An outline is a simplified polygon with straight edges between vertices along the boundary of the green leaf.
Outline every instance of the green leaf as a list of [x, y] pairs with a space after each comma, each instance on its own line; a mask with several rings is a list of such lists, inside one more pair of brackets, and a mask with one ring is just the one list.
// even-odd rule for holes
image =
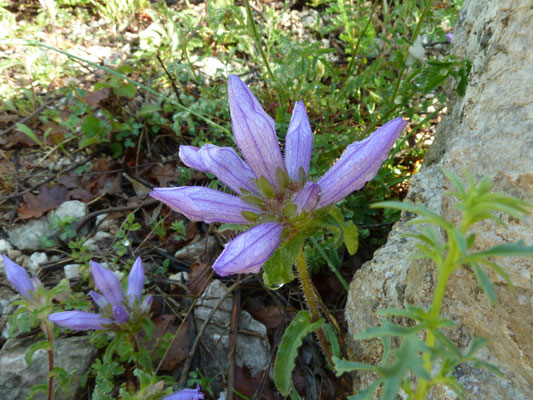
[[123, 96], [129, 99], [131, 99], [135, 96], [136, 92], [136, 88], [134, 84], [128, 82], [119, 86], [113, 88], [114, 93], [118, 96]]
[[365, 370], [364, 371], [376, 371], [376, 366], [348, 360], [344, 359], [340, 359], [337, 357], [333, 356], [333, 362], [335, 366], [336, 376], [340, 376], [344, 373], [348, 372]]
[[292, 281], [295, 277], [293, 273], [293, 264], [294, 264], [299, 251], [303, 245], [305, 240], [305, 235], [298, 235], [293, 239], [284, 243], [278, 247], [265, 263], [263, 266], [263, 280], [266, 286], [271, 289], [278, 289], [283, 285]]
[[24, 134], [39, 145], [41, 147], [43, 147], [43, 143], [39, 140], [35, 134], [30, 128], [25, 125], [21, 123], [15, 123], [16, 127]]
[[350, 396], [349, 395], [348, 400], [373, 400], [374, 398], [373, 394], [377, 389], [379, 386], [383, 381], [383, 379], [379, 379], [366, 388], [359, 391], [356, 395]]
[[101, 120], [96, 117], [89, 115], [84, 118], [81, 125], [81, 129], [84, 135], [90, 136], [91, 137], [95, 137], [100, 131], [101, 130], [100, 126]]
[[466, 263], [472, 260], [477, 261], [489, 257], [493, 257], [497, 256], [502, 257], [518, 257], [533, 256], [533, 246], [526, 246], [522, 240], [518, 240], [520, 241], [514, 243], [497, 245], [489, 249], [471, 254], [465, 258]]
[[341, 210], [335, 206], [330, 209], [329, 213], [335, 220], [343, 235], [343, 239], [346, 247], [350, 255], [354, 255], [358, 249], [358, 233], [357, 226], [351, 221], [345, 222]]
[[138, 116], [146, 116], [157, 112], [161, 110], [161, 109], [160, 105], [156, 104], [146, 104], [135, 114]]
[[324, 326], [324, 331], [332, 352], [333, 356], [340, 357], [340, 347], [338, 339], [334, 329], [333, 328], [331, 324], [326, 323]]
[[285, 331], [281, 342], [278, 348], [274, 366], [274, 381], [276, 386], [283, 396], [287, 396], [291, 388], [292, 380], [292, 374], [295, 364], [295, 359], [297, 355], [303, 339], [307, 334], [316, 330], [322, 326], [324, 322], [321, 318], [319, 321], [312, 322], [311, 316], [308, 311], [300, 311], [292, 321]]
[[47, 350], [51, 347], [50, 343], [47, 341], [41, 341], [36, 343], [29, 347], [25, 354], [25, 361], [28, 366], [29, 366], [33, 363], [32, 359], [35, 352], [42, 349]]
[[477, 263], [472, 263], [472, 268], [474, 272], [476, 280], [481, 288], [485, 293], [493, 306], [497, 301], [496, 296], [493, 285], [486, 273], [483, 270]]

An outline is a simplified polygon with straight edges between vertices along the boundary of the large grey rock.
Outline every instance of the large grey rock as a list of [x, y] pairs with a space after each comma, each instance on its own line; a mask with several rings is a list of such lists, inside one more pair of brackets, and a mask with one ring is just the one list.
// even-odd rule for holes
[[[448, 114], [438, 127], [435, 139], [422, 170], [411, 182], [409, 199], [426, 205], [457, 223], [460, 216], [450, 197], [442, 194], [452, 187], [442, 176], [439, 168], [443, 167], [464, 178], [463, 167], [477, 180], [486, 175], [494, 182], [494, 189], [531, 202], [533, 198], [533, 83], [533, 9], [529, 0], [472, 0], [465, 2], [454, 35], [453, 53], [472, 60], [472, 68], [465, 97], [452, 99]], [[467, 399], [533, 399], [533, 259], [499, 259], [516, 287], [512, 294], [495, 274], [489, 274], [495, 283], [499, 304], [493, 308], [478, 287], [472, 272], [463, 269], [451, 277], [443, 306], [443, 314], [458, 323], [458, 327], [450, 331], [451, 340], [463, 348], [469, 346], [471, 336], [487, 337], [490, 343], [481, 356], [499, 367], [506, 375], [500, 379], [490, 372], [465, 365], [455, 372], [467, 389]], [[403, 215], [402, 220], [395, 225], [385, 246], [356, 273], [351, 284], [346, 310], [350, 337], [379, 323], [375, 310], [387, 307], [402, 307], [408, 304], [428, 306], [434, 289], [435, 271], [428, 261], [411, 259], [415, 252], [415, 241], [399, 236], [415, 229], [405, 224], [413, 216]], [[531, 245], [533, 234], [533, 218], [527, 217], [520, 221], [507, 219], [508, 231], [492, 223], [478, 224], [475, 228], [482, 249], [502, 242], [514, 242], [522, 238]], [[379, 342], [351, 342], [350, 350], [352, 359], [367, 362], [378, 362], [381, 350]], [[455, 398], [449, 391], [438, 388], [430, 394], [433, 399]], [[363, 374], [357, 387], [366, 387], [374, 378]]]
[[[0, 399], [25, 399], [33, 385], [47, 383], [48, 369], [48, 355], [46, 350], [39, 350], [34, 353], [32, 365], [28, 366], [25, 361], [25, 354], [28, 349], [36, 341], [25, 341], [21, 339], [10, 339], [4, 345], [0, 351]], [[69, 373], [74, 372], [69, 386], [70, 392], [65, 393], [59, 389], [56, 382], [54, 382], [54, 400], [69, 400], [77, 398], [81, 377], [88, 369], [96, 356], [96, 349], [89, 342], [88, 337], [70, 337], [72, 338], [56, 339], [55, 344], [54, 358], [55, 366], [61, 367]], [[47, 398], [42, 391], [35, 399], [41, 400]]]
[[[236, 364], [240, 366], [246, 365], [254, 377], [267, 369], [270, 359], [270, 345], [268, 340], [266, 326], [254, 319], [248, 312], [242, 311], [239, 317], [239, 325], [236, 343]], [[214, 313], [203, 335], [202, 339], [210, 354], [203, 351], [202, 357], [206, 362], [202, 364], [208, 377], [216, 375], [225, 369], [228, 363], [229, 343], [229, 327], [231, 319], [232, 297], [228, 296]], [[213, 280], [199, 301], [194, 311], [195, 322], [199, 330], [219, 300], [229, 290], [218, 280]], [[218, 367], [212, 360], [218, 360]]]
[[88, 214], [88, 208], [85, 203], [75, 200], [64, 202], [55, 210], [47, 214], [47, 216], [36, 220], [32, 220], [26, 223], [17, 225], [7, 230], [10, 242], [19, 250], [39, 250], [42, 246], [40, 241], [43, 236], [53, 237], [57, 232], [51, 231], [50, 226], [55, 216], [61, 219], [65, 217], [73, 217], [77, 219], [84, 217]]

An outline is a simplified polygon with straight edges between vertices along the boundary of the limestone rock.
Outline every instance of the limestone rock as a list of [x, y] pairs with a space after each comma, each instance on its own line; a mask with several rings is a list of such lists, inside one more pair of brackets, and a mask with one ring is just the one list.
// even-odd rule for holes
[[[270, 361], [270, 345], [268, 340], [266, 327], [261, 323], [257, 321], [247, 312], [241, 311], [239, 318], [239, 332], [237, 336], [235, 361], [240, 366], [245, 365], [250, 369], [250, 373], [255, 377], [261, 372], [267, 369]], [[212, 377], [220, 372], [219, 367], [212, 362], [213, 358], [217, 360], [223, 370], [227, 364], [229, 348], [229, 327], [231, 319], [232, 299], [229, 295], [214, 314], [202, 338], [210, 354], [202, 354], [202, 359], [206, 360], [204, 367], [208, 376]], [[194, 311], [195, 322], [199, 330], [219, 300], [229, 290], [218, 280], [213, 280], [199, 301]]]
[[[25, 353], [34, 342], [21, 339], [10, 339], [4, 345], [0, 351], [0, 398], [5, 399], [25, 399], [33, 385], [46, 383], [48, 372], [48, 355], [46, 350], [39, 350], [34, 353], [32, 365], [28, 366], [25, 361]], [[54, 359], [55, 365], [64, 369], [69, 373], [74, 372], [70, 385], [70, 393], [63, 393], [54, 382], [54, 400], [69, 400], [77, 398], [76, 392], [79, 388], [81, 377], [91, 365], [96, 355], [97, 350], [89, 342], [88, 337], [69, 337], [71, 338], [55, 339], [55, 346]], [[41, 392], [35, 399], [46, 399], [45, 393]]]
[[[460, 217], [452, 198], [443, 194], [452, 187], [439, 170], [443, 167], [464, 179], [463, 168], [471, 173], [476, 181], [487, 175], [494, 183], [493, 189], [532, 202], [533, 196], [533, 105], [531, 98], [533, 87], [533, 30], [523, 28], [533, 26], [533, 11], [529, 0], [472, 0], [465, 2], [455, 31], [452, 52], [473, 62], [465, 97], [452, 99], [448, 113], [439, 126], [422, 171], [412, 179], [408, 198], [412, 201], [422, 203], [456, 223]], [[505, 375], [502, 379], [489, 372], [466, 364], [455, 372], [465, 385], [468, 399], [533, 399], [533, 290], [533, 259], [497, 259], [509, 274], [515, 286], [514, 294], [493, 274], [487, 271], [494, 282], [499, 303], [493, 308], [478, 286], [472, 273], [464, 268], [451, 276], [442, 313], [459, 324], [450, 333], [451, 339], [462, 348], [468, 347], [472, 336], [488, 338], [489, 344], [481, 356], [501, 369]], [[415, 252], [415, 241], [399, 236], [417, 228], [405, 225], [410, 216], [405, 214], [392, 230], [387, 244], [376, 253], [373, 259], [357, 271], [351, 284], [346, 310], [350, 337], [379, 323], [374, 311], [387, 307], [402, 307], [408, 304], [427, 306], [432, 297], [435, 279], [434, 269], [428, 261], [411, 259]], [[531, 245], [533, 234], [533, 218], [527, 217], [520, 221], [507, 219], [508, 231], [492, 223], [480, 223], [474, 228], [480, 248], [487, 248], [502, 242], [514, 242], [521, 238]], [[353, 360], [374, 363], [380, 361], [381, 349], [379, 342], [351, 342], [350, 350]], [[453, 395], [441, 387], [431, 393], [431, 399], [453, 399]], [[361, 388], [366, 387], [374, 378], [359, 374]]]

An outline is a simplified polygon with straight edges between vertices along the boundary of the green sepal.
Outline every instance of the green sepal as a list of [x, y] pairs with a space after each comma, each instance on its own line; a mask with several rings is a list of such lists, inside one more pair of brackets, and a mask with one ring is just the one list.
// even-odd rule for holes
[[258, 214], [248, 211], [241, 211], [241, 213], [245, 219], [251, 222], [258, 222], [260, 218], [260, 217]]
[[295, 214], [298, 209], [298, 208], [295, 204], [291, 203], [289, 203], [284, 207], [283, 212], [284, 216], [288, 218], [290, 218]]
[[290, 186], [291, 180], [287, 172], [282, 169], [278, 167], [276, 172], [279, 185], [282, 189], [286, 189]]
[[276, 194], [275, 190], [271, 183], [263, 176], [261, 176], [257, 184], [258, 187], [261, 192], [268, 198], [273, 198], [277, 195]]
[[262, 199], [255, 195], [249, 194], [248, 193], [240, 196], [241, 199], [247, 203], [258, 207], [260, 208], [264, 207], [264, 203]]
[[303, 338], [309, 333], [315, 331], [321, 327], [324, 323], [323, 319], [313, 322], [310, 313], [302, 309], [291, 322], [284, 334], [278, 349], [274, 365], [274, 381], [276, 386], [283, 396], [288, 396], [292, 385], [292, 374], [295, 364], [295, 359], [298, 353], [298, 350], [302, 343]]
[[292, 269], [299, 251], [303, 245], [305, 239], [305, 235], [301, 234], [290, 240], [286, 241], [276, 249], [274, 253], [270, 257], [263, 266], [263, 280], [267, 288], [276, 289], [287, 283], [291, 282], [295, 277]]
[[334, 206], [330, 208], [329, 214], [335, 221], [337, 226], [341, 231], [345, 245], [350, 255], [353, 255], [357, 252], [359, 243], [358, 238], [358, 233], [357, 226], [351, 221], [345, 222], [341, 211], [338, 207]]
[[217, 230], [218, 234], [228, 230], [242, 232], [250, 228], [247, 224], [223, 223]]

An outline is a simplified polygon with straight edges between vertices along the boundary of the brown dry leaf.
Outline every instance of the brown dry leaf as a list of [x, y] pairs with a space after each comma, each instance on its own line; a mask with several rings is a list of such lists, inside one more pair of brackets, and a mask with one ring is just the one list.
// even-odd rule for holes
[[[279, 309], [276, 305], [270, 305], [268, 306], [264, 306], [257, 309], [251, 311], [252, 316], [267, 327], [269, 329], [274, 328], [278, 326], [283, 322], [284, 318], [284, 310]], [[285, 322], [291, 319], [290, 312], [289, 310], [288, 315], [285, 315]]]
[[[255, 394], [262, 379], [261, 374], [254, 378], [246, 367], [240, 367], [236, 365], [235, 368], [235, 380], [234, 387], [238, 392], [251, 399]], [[265, 381], [257, 398], [262, 399], [281, 399], [282, 397], [273, 390], [272, 382], [267, 378]]]
[[42, 216], [46, 212], [54, 209], [68, 199], [67, 190], [63, 186], [57, 185], [50, 189], [46, 185], [41, 188], [40, 193], [36, 196], [30, 193], [24, 194], [24, 202], [17, 208], [18, 214], [21, 219], [38, 218]]
[[149, 348], [152, 348], [154, 344], [158, 342], [162, 336], [171, 331], [176, 336], [173, 341], [161, 365], [161, 369], [165, 371], [173, 370], [179, 363], [186, 359], [189, 353], [189, 349], [190, 345], [189, 340], [189, 323], [185, 321], [178, 332], [177, 330], [178, 326], [171, 326], [175, 319], [174, 315], [164, 314], [154, 319], [154, 333], [151, 341], [147, 344]]
[[80, 183], [79, 176], [75, 175], [60, 175], [57, 180], [59, 184], [60, 184], [68, 189], [72, 189], [80, 186]]
[[104, 88], [94, 92], [89, 92], [84, 98], [84, 99], [87, 104], [88, 105], [92, 107], [97, 107], [101, 101], [108, 98], [110, 92], [109, 88]]
[[157, 165], [151, 169], [150, 174], [150, 179], [157, 181], [159, 187], [172, 186], [170, 183], [175, 182], [178, 176], [174, 163], [169, 163], [162, 166]]
[[202, 294], [203, 289], [204, 289], [208, 286], [207, 278], [211, 272], [211, 264], [207, 263], [197, 263], [190, 266], [191, 270], [187, 284], [191, 292], [194, 296], [198, 296]]

